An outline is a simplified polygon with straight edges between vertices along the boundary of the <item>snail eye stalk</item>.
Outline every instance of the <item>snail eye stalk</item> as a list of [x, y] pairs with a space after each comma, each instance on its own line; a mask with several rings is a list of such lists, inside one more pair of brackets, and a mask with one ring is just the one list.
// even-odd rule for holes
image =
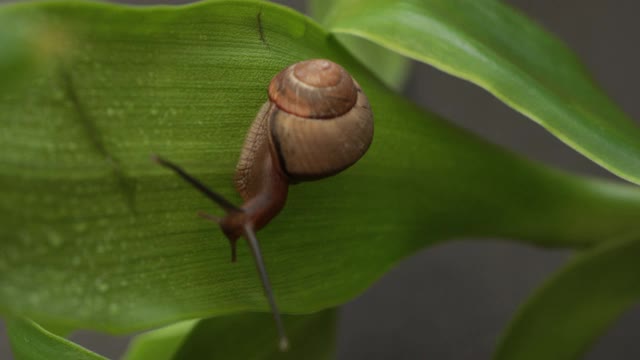
[[244, 211], [234, 205], [221, 195], [213, 191], [200, 182], [199, 180], [188, 174], [179, 166], [167, 160], [156, 155], [152, 155], [152, 160], [158, 164], [172, 170], [187, 182], [197, 189], [227, 212], [242, 212]]

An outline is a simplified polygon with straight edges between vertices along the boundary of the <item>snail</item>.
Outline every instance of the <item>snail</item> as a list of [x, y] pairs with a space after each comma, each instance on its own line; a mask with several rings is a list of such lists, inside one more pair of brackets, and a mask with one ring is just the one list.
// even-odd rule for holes
[[239, 208], [204, 185], [175, 164], [157, 156], [153, 159], [161, 165], [169, 168], [220, 206], [227, 214], [220, 218], [211, 215], [200, 213], [202, 217], [216, 222], [230, 242], [232, 263], [236, 261], [236, 242], [241, 236], [247, 240], [253, 255], [280, 337], [280, 349], [286, 350], [288, 343], [283, 324], [276, 304], [255, 233], [269, 223], [284, 207], [287, 197], [289, 185], [304, 181], [317, 180], [336, 174], [352, 165], [364, 155], [372, 141], [373, 133], [373, 116], [367, 99], [357, 82], [338, 64], [324, 59], [314, 59], [293, 64], [276, 75], [268, 87], [268, 100], [260, 109], [247, 134], [234, 177], [235, 187], [245, 202]]

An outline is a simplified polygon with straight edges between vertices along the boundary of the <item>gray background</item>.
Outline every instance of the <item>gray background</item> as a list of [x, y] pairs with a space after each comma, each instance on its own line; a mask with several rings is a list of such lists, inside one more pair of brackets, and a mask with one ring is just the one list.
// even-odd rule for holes
[[[567, 260], [568, 252], [539, 249], [496, 241], [475, 241], [450, 243], [424, 250], [401, 263], [363, 294], [342, 307], [339, 328], [338, 359], [457, 359], [489, 359], [497, 337], [517, 308], [544, 279]], [[606, 91], [631, 117], [640, 121], [640, 105], [637, 100], [640, 78], [639, 21], [640, 2], [633, 0], [594, 1], [580, 0], [509, 0], [511, 4], [563, 39], [583, 60]], [[576, 172], [612, 178], [609, 174], [568, 148], [541, 128], [504, 105], [484, 91], [468, 83], [451, 77], [422, 64], [415, 64], [414, 71], [404, 93], [414, 101], [443, 115], [447, 118], [493, 142], [500, 144], [533, 159]], [[602, 337], [586, 356], [588, 360], [618, 359], [623, 360], [640, 359], [640, 307], [636, 306]], [[126, 347], [126, 339], [90, 333], [74, 335], [73, 340], [111, 358], [117, 358]], [[4, 331], [0, 325], [0, 359], [11, 359]], [[303, 11], [305, 1], [278, 1]]]

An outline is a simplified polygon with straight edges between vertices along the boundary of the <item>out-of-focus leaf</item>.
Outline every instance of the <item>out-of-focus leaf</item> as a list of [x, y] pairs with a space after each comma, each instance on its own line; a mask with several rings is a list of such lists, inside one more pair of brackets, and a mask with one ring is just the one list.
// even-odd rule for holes
[[495, 356], [495, 360], [563, 360], [578, 359], [604, 330], [627, 309], [640, 301], [640, 241], [636, 237], [634, 240], [604, 245], [579, 255], [535, 294], [521, 310], [505, 334]]
[[577, 58], [564, 44], [501, 1], [490, 0], [333, 0], [331, 11], [325, 14], [325, 24], [334, 34], [348, 34], [364, 38], [401, 54], [432, 65], [446, 72], [470, 81], [486, 89], [510, 106], [537, 122], [560, 139], [595, 162], [624, 179], [640, 184], [640, 129], [594, 83]]
[[13, 353], [15, 360], [50, 360], [54, 359], [75, 360], [107, 360], [105, 358], [61, 337], [49, 332], [31, 320], [10, 318], [7, 322], [7, 330]]
[[[158, 360], [171, 360], [197, 324], [199, 320], [190, 320], [171, 325], [136, 336], [131, 342], [123, 360], [145, 360], [149, 359]], [[215, 336], [217, 334], [211, 334], [208, 341], [215, 346], [219, 344]], [[234, 332], [233, 327], [224, 330]], [[275, 343], [276, 336], [270, 340]], [[233, 357], [227, 357], [227, 359], [233, 359]]]
[[12, 87], [16, 88], [20, 85], [22, 80], [58, 63], [65, 58], [65, 50], [69, 45], [67, 41], [68, 37], [57, 25], [38, 19], [36, 14], [27, 17], [17, 16], [10, 16], [0, 12], [0, 91]]
[[290, 349], [284, 353], [279, 350], [275, 341], [277, 337], [272, 315], [266, 313], [258, 314], [253, 313], [220, 317], [201, 321], [194, 329], [175, 356], [174, 360], [207, 359], [292, 359], [327, 360], [332, 358], [335, 346], [335, 311], [330, 310], [309, 315], [289, 316], [284, 317], [290, 341]]
[[190, 319], [268, 308], [247, 246], [239, 246], [238, 263], [230, 263], [228, 242], [216, 227], [195, 215], [214, 206], [175, 175], [149, 161], [150, 154], [158, 153], [176, 162], [232, 200], [239, 201], [230, 181], [249, 124], [264, 101], [269, 80], [285, 66], [303, 59], [325, 57], [344, 65], [364, 88], [375, 114], [375, 139], [369, 151], [359, 163], [333, 178], [292, 186], [285, 210], [258, 235], [279, 305], [285, 313], [309, 313], [341, 304], [357, 295], [402, 258], [426, 246], [455, 237], [504, 237], [541, 245], [581, 247], [639, 233], [640, 192], [633, 187], [573, 177], [531, 163], [483, 141], [402, 99], [377, 80], [317, 25], [294, 11], [264, 2], [219, 1], [178, 7], [128, 7], [96, 3], [23, 3], [0, 7], [2, 16], [21, 16], [60, 25], [63, 32], [72, 36], [64, 65], [32, 79], [23, 88], [0, 94], [0, 313], [24, 315], [46, 324], [123, 333]]
[[312, 315], [284, 315], [284, 320], [290, 342], [290, 348], [285, 354], [278, 350], [276, 340], [278, 335], [271, 314], [263, 313], [248, 313], [223, 316], [200, 321], [188, 321], [143, 334], [135, 338], [123, 360], [141, 360], [152, 359], [156, 360], [227, 359], [305, 359], [312, 360], [331, 359], [335, 346], [335, 310], [326, 310]]

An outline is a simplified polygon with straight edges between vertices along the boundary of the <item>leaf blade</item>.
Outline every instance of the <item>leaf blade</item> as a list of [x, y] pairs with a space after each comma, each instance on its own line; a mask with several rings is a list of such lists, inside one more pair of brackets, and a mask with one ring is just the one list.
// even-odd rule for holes
[[81, 360], [107, 360], [107, 359], [80, 346], [64, 338], [49, 332], [33, 321], [25, 319], [10, 318], [7, 322], [7, 330], [12, 349], [16, 360], [39, 360], [58, 359]]
[[552, 360], [578, 359], [607, 327], [625, 311], [640, 300], [640, 270], [637, 259], [640, 254], [640, 241], [635, 239], [631, 241], [624, 241], [595, 248], [578, 255], [563, 269], [556, 273], [521, 309], [505, 332], [494, 357], [497, 360], [505, 359], [518, 360], [543, 358]]
[[198, 323], [198, 320], [190, 320], [174, 324], [138, 335], [131, 340], [124, 356], [122, 360], [143, 360], [147, 359], [162, 360], [171, 360]]
[[446, 72], [479, 85], [513, 108], [544, 127], [554, 135], [587, 157], [620, 177], [640, 184], [640, 128], [609, 99], [595, 84], [576, 56], [557, 40], [511, 8], [497, 1], [473, 1], [461, 0], [445, 2], [436, 0], [426, 1], [410, 0], [396, 1], [379, 0], [372, 2], [348, 0], [340, 2], [339, 11], [332, 11], [327, 24], [332, 32], [362, 37], [409, 57], [432, 65]]
[[[234, 358], [239, 359], [302, 359], [319, 360], [332, 358], [335, 350], [336, 311], [330, 309], [314, 314], [293, 316], [289, 315], [284, 317], [291, 343], [288, 351], [282, 352], [278, 349], [276, 341], [278, 335], [273, 325], [273, 319], [270, 314], [263, 313], [259, 314], [254, 313], [234, 315], [202, 320], [190, 334], [174, 357], [175, 360], [183, 359], [187, 360], [196, 357], [204, 359]], [[217, 340], [214, 345], [210, 340], [213, 335]]]
[[269, 314], [259, 313], [234, 314], [208, 319], [189, 321], [145, 333], [134, 338], [123, 359], [132, 360], [155, 359], [159, 360], [180, 359], [283, 359], [328, 359], [332, 357], [335, 347], [336, 313], [334, 308], [310, 315], [283, 316], [291, 341], [291, 349], [283, 353], [277, 348], [275, 340], [278, 335], [273, 325], [273, 319]]
[[358, 164], [338, 176], [314, 183], [291, 186], [287, 207], [259, 236], [279, 305], [287, 313], [307, 313], [338, 305], [359, 294], [396, 262], [423, 247], [453, 238], [475, 236], [514, 238], [539, 245], [582, 247], [609, 241], [614, 235], [637, 234], [640, 193], [632, 187], [572, 177], [533, 164], [491, 145], [418, 108], [393, 93], [333, 42], [327, 32], [294, 11], [261, 2], [222, 1], [179, 7], [136, 8], [92, 3], [74, 4], [54, 3], [22, 4], [0, 8], [7, 15], [34, 15], [60, 25], [72, 39], [69, 57], [19, 91], [0, 94], [0, 223], [0, 312], [28, 316], [47, 324], [122, 333], [184, 320], [245, 311], [268, 310], [247, 249], [240, 245], [237, 264], [230, 264], [228, 245], [219, 231], [194, 214], [212, 205], [171, 173], [148, 160], [153, 152], [167, 157], [231, 199], [238, 199], [231, 186], [232, 173], [249, 123], [266, 97], [265, 89], [272, 75], [290, 63], [307, 58], [328, 57], [345, 66], [364, 88], [375, 111], [376, 133], [372, 148]]

